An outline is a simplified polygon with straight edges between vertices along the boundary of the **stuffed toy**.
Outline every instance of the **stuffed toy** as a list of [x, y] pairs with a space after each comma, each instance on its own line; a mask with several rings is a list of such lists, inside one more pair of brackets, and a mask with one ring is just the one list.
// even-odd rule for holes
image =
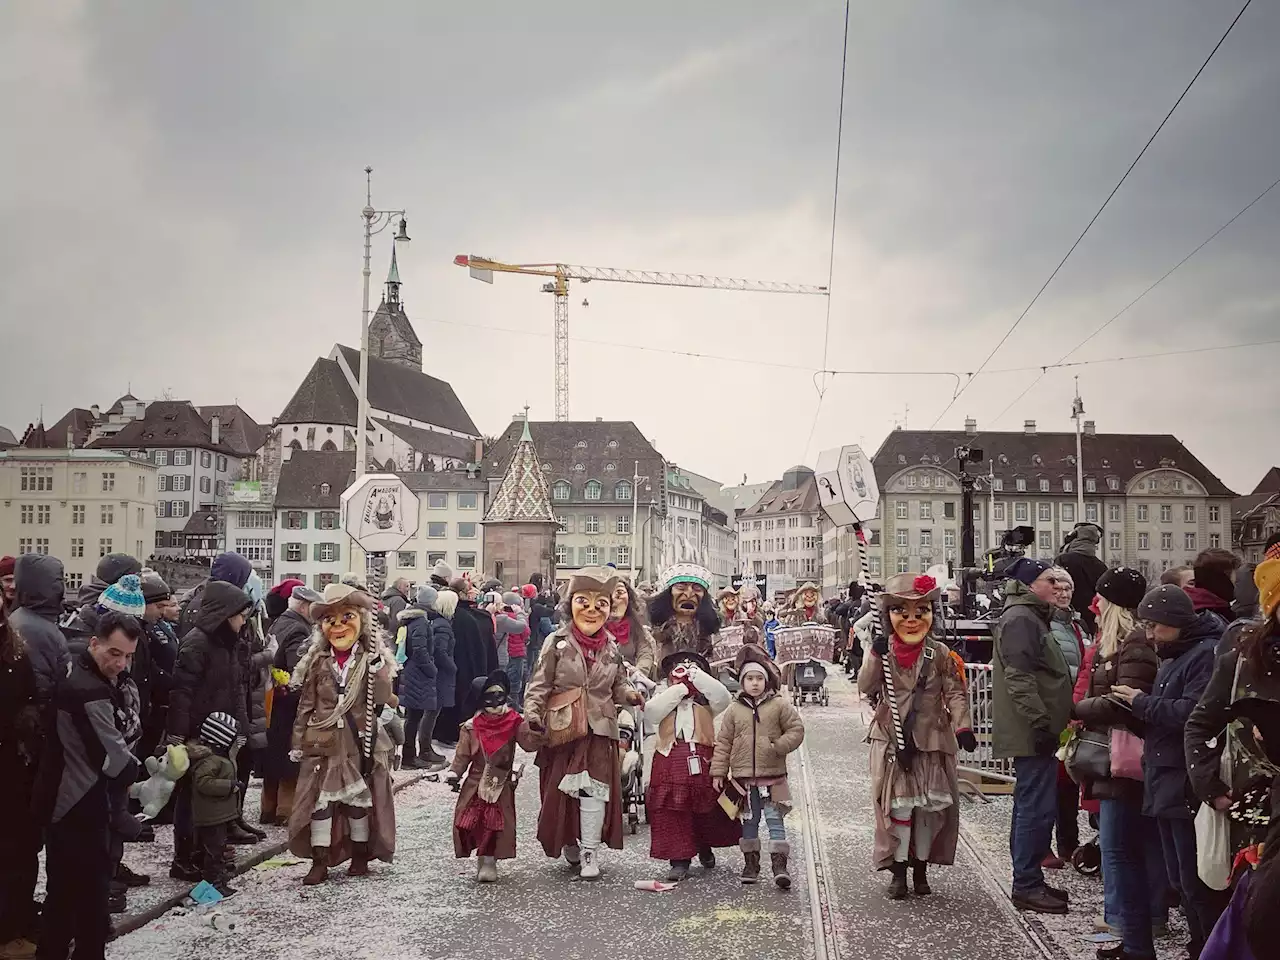
[[151, 820], [158, 816], [167, 804], [178, 781], [189, 771], [189, 759], [185, 747], [179, 743], [168, 747], [163, 758], [148, 757], [145, 762], [145, 768], [149, 775], [147, 780], [131, 785], [129, 789], [129, 798], [138, 800], [142, 808], [141, 820]]

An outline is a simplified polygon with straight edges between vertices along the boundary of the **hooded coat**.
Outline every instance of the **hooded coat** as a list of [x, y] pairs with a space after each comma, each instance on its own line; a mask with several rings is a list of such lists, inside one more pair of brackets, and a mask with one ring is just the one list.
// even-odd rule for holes
[[1003, 758], [1037, 755], [1036, 734], [1056, 739], [1068, 723], [1072, 705], [1072, 685], [1068, 665], [1050, 627], [1051, 608], [1018, 580], [1008, 580], [1005, 585], [1005, 606], [994, 632], [993, 656], [992, 741], [994, 757]]
[[195, 739], [205, 719], [213, 712], [225, 712], [236, 718], [242, 734], [248, 735], [247, 683], [238, 649], [239, 634], [232, 630], [228, 622], [231, 617], [248, 609], [252, 602], [244, 591], [230, 583], [210, 580], [205, 586], [194, 624], [181, 641], [170, 700], [167, 730], [168, 735], [186, 740]]
[[66, 675], [69, 658], [68, 644], [58, 624], [64, 595], [64, 570], [62, 562], [55, 557], [36, 554], [26, 554], [17, 559], [15, 569], [15, 608], [9, 620], [23, 639], [35, 678], [38, 695], [44, 701], [50, 697], [57, 679]]
[[[266, 734], [266, 748], [262, 757], [262, 775], [277, 780], [287, 780], [297, 778], [298, 765], [290, 761], [288, 755], [291, 749], [293, 725], [298, 705], [298, 693], [285, 686], [278, 686], [274, 689], [272, 711]], [[306, 649], [312, 634], [312, 625], [300, 612], [287, 608], [272, 624], [268, 631], [275, 648], [272, 668], [281, 670], [291, 676]]]
[[182, 608], [177, 630], [179, 637], [185, 637], [188, 630], [195, 626], [199, 616], [203, 597], [210, 584], [214, 582], [224, 582], [243, 590], [253, 570], [250, 561], [241, 555], [228, 551], [216, 557], [211, 564], [209, 579], [194, 588]]
[[405, 660], [400, 677], [399, 704], [406, 709], [432, 711], [439, 709], [437, 691], [437, 671], [434, 653], [434, 642], [432, 628], [426, 612], [416, 607], [405, 607], [396, 618], [406, 631], [404, 644]]
[[1089, 634], [1096, 633], [1096, 618], [1090, 609], [1096, 593], [1097, 581], [1107, 569], [1106, 563], [1097, 556], [1101, 540], [1101, 530], [1095, 526], [1085, 525], [1077, 528], [1076, 535], [1054, 562], [1070, 573], [1074, 585], [1071, 606], [1081, 617]]

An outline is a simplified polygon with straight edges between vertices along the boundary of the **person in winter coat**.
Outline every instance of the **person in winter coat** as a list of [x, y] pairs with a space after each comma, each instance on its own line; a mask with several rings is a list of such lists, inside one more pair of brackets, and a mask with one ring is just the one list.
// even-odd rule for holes
[[139, 757], [151, 756], [163, 738], [167, 716], [168, 700], [172, 685], [172, 674], [176, 663], [178, 644], [176, 636], [164, 618], [164, 610], [173, 593], [158, 574], [151, 572], [142, 576], [141, 585], [145, 606], [143, 617], [144, 640], [140, 647], [145, 647], [145, 658], [136, 654], [130, 672], [137, 678], [145, 665], [147, 675], [139, 680], [139, 693], [142, 704], [143, 734], [137, 748]]
[[452, 624], [455, 639], [454, 660], [456, 665], [455, 706], [449, 714], [437, 720], [437, 740], [449, 746], [456, 745], [459, 725], [462, 720], [459, 711], [476, 677], [486, 677], [498, 668], [498, 656], [494, 636], [494, 625], [489, 613], [477, 607], [475, 600], [477, 592], [470, 583], [461, 578], [455, 578], [452, 589], [459, 597]]
[[1112, 688], [1111, 695], [1126, 704], [1145, 731], [1143, 759], [1144, 781], [1144, 813], [1157, 819], [1168, 872], [1177, 878], [1189, 927], [1191, 956], [1198, 956], [1229, 898], [1209, 889], [1198, 877], [1196, 839], [1183, 732], [1194, 708], [1207, 687], [1213, 671], [1215, 646], [1223, 630], [1219, 618], [1208, 612], [1195, 613], [1190, 596], [1176, 587], [1162, 585], [1146, 595], [1137, 612], [1162, 662], [1149, 694], [1121, 684]]
[[210, 566], [210, 577], [193, 589], [182, 606], [177, 631], [180, 638], [184, 638], [186, 634], [195, 624], [199, 614], [203, 596], [209, 585], [214, 582], [225, 582], [243, 590], [252, 572], [252, 566], [248, 559], [234, 552], [226, 552], [214, 558]]
[[[1078, 616], [1071, 606], [1074, 584], [1065, 568], [1055, 567], [1052, 572], [1057, 578], [1053, 603], [1054, 610], [1050, 626], [1066, 660], [1072, 683], [1076, 681], [1084, 655], [1084, 645]], [[1048, 868], [1060, 869], [1068, 862], [1078, 845], [1079, 789], [1067, 774], [1063, 764], [1059, 761], [1057, 782], [1058, 788], [1058, 810], [1055, 828], [1058, 852], [1056, 856], [1051, 852], [1042, 865]]]
[[[1143, 784], [1138, 780], [1112, 777], [1083, 783], [1085, 798], [1099, 801], [1099, 842], [1103, 860], [1104, 912], [1101, 925], [1117, 931], [1129, 956], [1150, 957], [1153, 953], [1152, 926], [1167, 920], [1163, 897], [1167, 886], [1157, 826], [1151, 818], [1143, 816]], [[1141, 736], [1144, 727], [1111, 692], [1117, 688], [1147, 692], [1153, 688], [1158, 665], [1154, 645], [1138, 626], [1134, 611], [1145, 594], [1146, 580], [1139, 572], [1126, 567], [1106, 571], [1098, 582], [1098, 633], [1084, 697], [1075, 704], [1072, 716], [1091, 732], [1109, 737], [1112, 727], [1121, 727]]]
[[[247, 703], [239, 650], [240, 634], [252, 601], [243, 590], [223, 581], [209, 581], [203, 590], [194, 624], [181, 641], [170, 700], [166, 743], [184, 743], [197, 737], [204, 720], [212, 713], [219, 712], [235, 716], [239, 730], [248, 727]], [[200, 880], [200, 871], [195, 862], [196, 853], [194, 829], [191, 818], [189, 777], [183, 779], [174, 793], [180, 795], [175, 807], [175, 856], [171, 872], [174, 879]], [[237, 821], [229, 832], [230, 842], [256, 842], [256, 836]]]
[[523, 698], [526, 670], [526, 653], [530, 630], [527, 617], [520, 596], [512, 591], [502, 595], [502, 606], [495, 614], [495, 637], [500, 669], [506, 670], [510, 681], [510, 693], [513, 707], [523, 703]]
[[0, 607], [4, 607], [11, 612], [14, 606], [16, 596], [15, 579], [16, 557], [6, 555], [0, 558]]
[[618, 647], [624, 663], [632, 665], [642, 675], [651, 680], [656, 676], [655, 640], [641, 618], [642, 610], [640, 602], [631, 585], [627, 580], [620, 578], [613, 594], [613, 603], [608, 628]]
[[295, 585], [290, 592], [287, 609], [276, 618], [269, 628], [270, 640], [275, 649], [271, 670], [273, 684], [272, 709], [267, 729], [266, 746], [261, 759], [263, 782], [260, 810], [260, 823], [267, 825], [286, 824], [291, 816], [298, 775], [298, 765], [289, 759], [293, 727], [298, 705], [298, 692], [290, 688], [290, 679], [312, 636], [311, 606], [322, 600], [321, 595], [295, 580]]
[[531, 634], [526, 653], [526, 677], [531, 675], [537, 664], [545, 638], [554, 632], [555, 602], [548, 593], [537, 593], [531, 601], [529, 611], [529, 618]]
[[41, 828], [32, 815], [32, 795], [42, 738], [35, 676], [20, 635], [10, 621], [8, 608], [0, 602], [0, 784], [0, 820], [5, 826], [0, 832], [0, 956], [19, 958], [34, 955], [38, 924], [38, 908], [34, 895], [39, 871], [38, 856], [41, 844]]
[[1019, 909], [1061, 914], [1067, 912], [1066, 898], [1045, 884], [1042, 863], [1051, 848], [1052, 832], [1057, 816], [1057, 751], [1059, 738], [1069, 719], [1072, 701], [1069, 669], [1050, 628], [1056, 579], [1047, 563], [1024, 557], [1011, 566], [1004, 590], [1005, 606], [993, 634], [992, 744], [995, 757], [1012, 758], [1016, 777], [1011, 847], [1014, 870], [1012, 900]]
[[1072, 607], [1082, 618], [1087, 632], [1092, 635], [1096, 632], [1096, 621], [1091, 609], [1096, 590], [1097, 581], [1108, 568], [1098, 555], [1103, 531], [1095, 523], [1077, 523], [1067, 538], [1063, 550], [1055, 560], [1055, 564], [1067, 570], [1073, 581]]
[[15, 608], [10, 617], [13, 628], [21, 635], [35, 678], [38, 694], [43, 701], [49, 699], [58, 678], [65, 675], [70, 652], [65, 637], [58, 625], [65, 588], [63, 563], [55, 557], [36, 554], [26, 554], [18, 558], [15, 569]]
[[115, 585], [124, 575], [141, 575], [142, 569], [141, 563], [131, 555], [113, 552], [102, 557], [90, 582], [81, 586], [76, 600], [78, 608], [65, 625], [64, 631], [68, 637], [79, 639], [78, 647], [85, 645], [95, 630], [100, 613], [98, 601], [101, 594], [110, 586]]
[[[442, 589], [435, 592], [434, 599], [428, 598], [427, 615], [431, 628], [436, 674], [436, 697], [441, 716], [456, 707], [457, 667], [454, 660], [455, 640], [452, 623], [458, 605], [458, 595], [451, 590]], [[431, 741], [437, 739], [434, 730], [428, 732], [427, 747], [425, 758], [431, 763], [446, 762], [446, 758], [435, 751]], [[425, 599], [420, 591], [419, 602]], [[436, 721], [438, 728], [439, 714]]]
[[1224, 629], [1235, 617], [1232, 611], [1232, 604], [1235, 598], [1235, 575], [1241, 564], [1241, 559], [1229, 551], [1219, 548], [1209, 548], [1197, 555], [1193, 565], [1193, 583], [1185, 588], [1192, 601], [1195, 612], [1209, 611], [1217, 618]]
[[238, 793], [239, 787], [235, 757], [241, 741], [235, 719], [228, 714], [216, 712], [209, 715], [202, 724], [198, 741], [187, 746], [192, 784], [192, 809], [197, 841], [203, 853], [202, 877], [224, 897], [233, 896], [237, 891], [228, 885], [229, 871], [223, 857], [229, 826], [235, 823], [239, 815]]
[[393, 634], [397, 631], [399, 624], [399, 615], [409, 604], [409, 597], [410, 583], [406, 578], [398, 578], [386, 588], [381, 597], [383, 608], [383, 627]]
[[405, 741], [402, 753], [402, 769], [443, 770], [443, 760], [432, 760], [431, 740], [439, 710], [434, 636], [426, 607], [438, 596], [434, 588], [424, 588], [419, 592], [418, 605], [406, 607], [396, 617], [405, 631], [404, 648], [405, 659], [400, 677], [399, 704], [406, 709]]

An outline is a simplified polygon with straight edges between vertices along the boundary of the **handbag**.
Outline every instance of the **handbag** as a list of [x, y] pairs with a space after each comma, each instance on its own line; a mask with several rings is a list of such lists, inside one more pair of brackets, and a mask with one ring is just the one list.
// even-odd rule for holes
[[1068, 775], [1078, 784], [1088, 781], [1097, 781], [1111, 778], [1111, 753], [1110, 738], [1108, 734], [1090, 730], [1074, 732], [1066, 748], [1065, 765]]
[[1144, 747], [1144, 740], [1122, 726], [1114, 726], [1110, 732], [1110, 773], [1113, 778], [1122, 778], [1141, 782], [1144, 778], [1142, 762]]
[[556, 747], [584, 738], [589, 733], [586, 705], [586, 691], [584, 687], [578, 687], [551, 695], [548, 700], [546, 714], [547, 746]]

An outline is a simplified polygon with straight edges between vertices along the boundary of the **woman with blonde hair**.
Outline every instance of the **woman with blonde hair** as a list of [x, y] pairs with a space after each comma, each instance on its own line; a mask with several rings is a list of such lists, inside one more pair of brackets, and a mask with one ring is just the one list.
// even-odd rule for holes
[[[1100, 799], [1099, 838], [1103, 861], [1105, 913], [1098, 926], [1118, 926], [1123, 945], [1117, 957], [1154, 958], [1152, 926], [1165, 918], [1156, 914], [1153, 887], [1163, 896], [1167, 880], [1155, 872], [1155, 863], [1163, 864], [1156, 825], [1143, 814], [1143, 784], [1141, 780], [1107, 777], [1084, 782], [1084, 799]], [[1109, 736], [1113, 727], [1123, 727], [1140, 736], [1143, 729], [1123, 703], [1112, 695], [1112, 687], [1122, 686], [1145, 692], [1151, 691], [1160, 664], [1153, 644], [1139, 626], [1134, 612], [1146, 594], [1146, 577], [1132, 568], [1118, 567], [1107, 570], [1098, 580], [1096, 647], [1085, 697], [1075, 704], [1073, 715], [1087, 730]], [[1099, 950], [1099, 958], [1107, 958], [1112, 952]]]

